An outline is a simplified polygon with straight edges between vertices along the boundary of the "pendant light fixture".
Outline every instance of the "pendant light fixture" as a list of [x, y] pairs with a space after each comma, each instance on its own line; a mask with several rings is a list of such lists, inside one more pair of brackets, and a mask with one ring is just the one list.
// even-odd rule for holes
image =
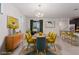
[[37, 7], [36, 13], [35, 16], [39, 18], [39, 17], [43, 17], [44, 15], [41, 9], [42, 5], [39, 4]]

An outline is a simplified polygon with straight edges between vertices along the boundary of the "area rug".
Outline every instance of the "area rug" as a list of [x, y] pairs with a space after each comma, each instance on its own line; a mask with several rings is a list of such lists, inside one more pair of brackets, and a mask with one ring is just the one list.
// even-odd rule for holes
[[51, 51], [47, 51], [46, 54], [44, 52], [40, 52], [37, 54], [37, 52], [35, 51], [33, 51], [25, 55], [55, 55], [57, 54], [54, 53], [49, 52]]
[[61, 55], [61, 50], [62, 50], [59, 44], [55, 44], [55, 48], [54, 50], [53, 46], [49, 46], [48, 52], [49, 50], [51, 53], [55, 53], [57, 55]]
[[46, 54], [43, 52], [39, 52], [39, 54], [37, 54], [36, 50], [32, 47], [31, 47], [28, 49], [24, 47], [21, 52], [20, 55], [60, 55], [61, 53], [61, 49], [60, 45], [56, 44], [55, 43], [56, 47], [56, 52], [53, 47], [54, 46], [49, 45], [48, 47], [48, 51], [47, 49]]

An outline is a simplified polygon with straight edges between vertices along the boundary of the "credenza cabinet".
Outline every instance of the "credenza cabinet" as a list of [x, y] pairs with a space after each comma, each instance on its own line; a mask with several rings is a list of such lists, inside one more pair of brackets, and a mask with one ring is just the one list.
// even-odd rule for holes
[[6, 41], [5, 47], [7, 51], [12, 51], [19, 46], [23, 39], [23, 34], [19, 33], [18, 34], [6, 36], [5, 43]]

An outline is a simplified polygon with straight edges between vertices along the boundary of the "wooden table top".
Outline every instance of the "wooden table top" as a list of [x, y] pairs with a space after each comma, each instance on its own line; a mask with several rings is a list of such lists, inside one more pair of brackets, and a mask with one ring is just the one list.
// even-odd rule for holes
[[40, 34], [36, 34], [31, 37], [34, 39], [36, 39], [38, 37], [44, 37], [48, 38], [45, 34], [41, 36], [38, 35]]

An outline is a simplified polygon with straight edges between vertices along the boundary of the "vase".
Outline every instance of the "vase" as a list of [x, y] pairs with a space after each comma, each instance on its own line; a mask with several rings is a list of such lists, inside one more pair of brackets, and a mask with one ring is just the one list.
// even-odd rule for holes
[[14, 28], [13, 30], [13, 34], [17, 33], [16, 32]]

